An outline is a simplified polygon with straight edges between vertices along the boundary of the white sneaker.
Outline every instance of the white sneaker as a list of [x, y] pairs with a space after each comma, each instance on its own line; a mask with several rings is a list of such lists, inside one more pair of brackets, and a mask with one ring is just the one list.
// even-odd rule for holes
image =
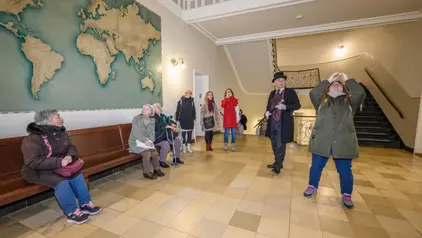
[[186, 153], [186, 145], [184, 143], [182, 147], [183, 147], [183, 153]]
[[187, 150], [189, 153], [193, 153], [193, 151], [191, 149], [191, 144], [188, 144], [187, 146]]

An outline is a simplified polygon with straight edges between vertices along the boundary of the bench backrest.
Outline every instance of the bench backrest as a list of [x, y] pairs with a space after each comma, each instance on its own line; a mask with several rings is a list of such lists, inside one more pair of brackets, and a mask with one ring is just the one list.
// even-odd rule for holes
[[21, 151], [21, 147], [22, 141], [24, 137], [18, 137], [14, 138], [0, 139], [0, 182], [6, 175], [14, 173], [20, 171], [23, 165], [23, 156]]
[[122, 142], [126, 150], [127, 149], [129, 148], [129, 139], [132, 127], [132, 124], [130, 123], [126, 124], [123, 124], [119, 125], [120, 127]]

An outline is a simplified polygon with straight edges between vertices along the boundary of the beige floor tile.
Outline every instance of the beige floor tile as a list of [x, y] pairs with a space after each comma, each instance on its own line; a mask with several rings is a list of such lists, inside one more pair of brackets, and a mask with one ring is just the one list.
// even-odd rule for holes
[[57, 219], [58, 218], [63, 216], [63, 213], [58, 212], [52, 209], [46, 209], [32, 216], [27, 218], [20, 221], [20, 223], [32, 229], [35, 229], [41, 226]]
[[140, 238], [138, 237], [147, 238], [153, 238], [161, 232], [165, 227], [149, 221], [141, 220], [140, 222], [136, 224], [130, 229], [123, 234], [123, 238]]
[[118, 217], [123, 213], [110, 208], [103, 208], [102, 211], [98, 215], [90, 217], [90, 223], [99, 227], [106, 227], [107, 224], [112, 221]]
[[219, 196], [214, 204], [216, 206], [228, 208], [237, 208], [241, 200], [240, 199], [224, 196]]
[[202, 219], [202, 216], [198, 216], [196, 213], [186, 212], [182, 211], [184, 212], [179, 213], [167, 226], [173, 229], [186, 233], [190, 233]]
[[140, 219], [144, 218], [149, 215], [159, 207], [159, 205], [144, 203], [144, 201], [138, 204], [134, 207], [126, 211], [124, 214], [131, 216], [136, 217]]
[[187, 199], [192, 200], [196, 198], [200, 193], [201, 191], [196, 189], [190, 188], [185, 188], [176, 194], [176, 196]]
[[140, 201], [134, 199], [128, 198], [123, 198], [123, 199], [111, 205], [110, 208], [119, 211], [124, 212], [130, 209], [140, 203]]
[[227, 208], [215, 206], [211, 208], [205, 216], [205, 218], [206, 218], [227, 224], [229, 223], [235, 212], [235, 210], [234, 208], [230, 209], [231, 208]]
[[261, 216], [259, 216], [252, 214], [239, 211], [236, 211], [231, 219], [229, 223], [230, 226], [232, 226], [255, 232], [257, 231], [261, 218]]
[[160, 207], [150, 213], [145, 219], [161, 225], [166, 225], [176, 217], [179, 212], [171, 209]]
[[261, 218], [261, 219], [257, 232], [258, 233], [270, 236], [271, 237], [288, 237], [289, 233], [289, 223], [284, 221], [285, 222], [270, 219], [266, 218]]
[[251, 202], [249, 201], [244, 200], [242, 201], [241, 201], [237, 209], [239, 211], [256, 215], [261, 216], [263, 212], [264, 208], [264, 204], [262, 203]]
[[320, 230], [320, 225], [319, 218], [318, 214], [304, 212], [302, 211], [292, 211], [290, 216], [291, 224], [297, 225], [299, 226], [306, 227], [310, 229], [316, 230]]
[[415, 228], [422, 234], [422, 212], [415, 211], [411, 210], [407, 210], [399, 209], [399, 210], [401, 213], [413, 226]]
[[347, 217], [345, 212], [343, 208], [336, 207], [324, 205], [318, 205], [317, 207], [319, 216], [323, 216], [328, 217], [335, 219], [346, 221], [348, 221], [348, 217]]
[[364, 226], [376, 228], [382, 228], [376, 216], [372, 214], [361, 212], [357, 211], [353, 209], [354, 210], [347, 210], [346, 213], [348, 220], [351, 224], [353, 227], [353, 225], [360, 226]]
[[31, 231], [21, 236], [17, 237], [18, 238], [46, 238], [46, 237], [37, 232]]
[[[46, 237], [54, 237], [60, 232], [66, 229], [72, 225], [68, 223], [66, 218], [65, 216], [61, 216], [55, 220], [41, 226], [36, 229], [36, 231]], [[90, 223], [92, 224], [93, 217], [90, 217]]]
[[290, 233], [289, 238], [323, 238], [322, 233], [320, 230], [316, 230], [310, 229], [306, 227], [295, 225], [294, 224], [290, 226]]
[[195, 199], [195, 201], [197, 201], [209, 203], [213, 203], [217, 200], [220, 195], [220, 194], [213, 193], [204, 191], [202, 191]]
[[328, 232], [333, 234], [352, 238], [355, 237], [354, 233], [351, 226], [349, 222], [344, 221], [320, 216], [319, 218], [321, 229], [324, 232]]
[[262, 217], [268, 218], [273, 220], [289, 222], [290, 220], [290, 209], [285, 209], [277, 207], [270, 206], [266, 205], [264, 208], [263, 212]]
[[16, 221], [21, 221], [38, 214], [48, 209], [47, 207], [40, 205], [37, 204], [24, 209], [11, 214], [10, 217], [11, 218]]
[[265, 204], [268, 205], [284, 209], [289, 209], [291, 205], [291, 198], [289, 195], [281, 194], [269, 194], [266, 198]]
[[181, 211], [191, 202], [191, 199], [188, 199], [180, 197], [172, 197], [163, 204], [162, 207], [178, 211], [180, 212]]
[[157, 234], [154, 238], [187, 238], [188, 236], [188, 234], [172, 229], [168, 228], [164, 228], [162, 231]]
[[97, 190], [91, 193], [91, 195], [92, 199], [97, 206], [106, 207], [108, 207], [118, 201], [124, 198], [122, 195], [120, 195], [110, 192], [102, 190]]
[[374, 227], [364, 226], [360, 225], [352, 224], [352, 226], [354, 233], [357, 238], [384, 238], [389, 237], [389, 236], [386, 230], [381, 227]]
[[346, 236], [341, 236], [327, 232], [322, 232], [323, 234], [323, 238], [349, 238]]
[[82, 237], [86, 237], [93, 233], [94, 232], [99, 228], [90, 224], [84, 223], [86, 224], [78, 225], [74, 225], [57, 234], [55, 237], [58, 238], [69, 238]]
[[139, 189], [138, 190], [128, 195], [128, 197], [139, 201], [143, 201], [147, 198], [149, 197], [157, 191], [146, 187], [142, 187], [144, 188]]
[[260, 234], [257, 233], [255, 237], [256, 238], [271, 238], [271, 237], [266, 235]]
[[223, 196], [231, 197], [237, 199], [243, 199], [247, 191], [247, 189], [245, 188], [237, 188], [229, 187], [224, 191]]
[[101, 229], [98, 229], [86, 237], [89, 238], [119, 238], [119, 235], [117, 235], [111, 232], [104, 230], [100, 228]]
[[140, 221], [139, 219], [125, 214], [121, 214], [121, 215], [117, 217], [113, 220], [103, 227], [100, 227], [103, 229], [119, 235], [123, 235], [123, 234], [134, 226]]
[[251, 231], [231, 226], [227, 226], [227, 227], [222, 237], [223, 238], [241, 238], [239, 237], [246, 238], [255, 238], [256, 233]]
[[201, 220], [190, 234], [199, 238], [221, 238], [226, 228], [226, 224], [219, 222], [207, 219], [206, 220], [205, 218]]
[[[197, 216], [204, 217], [209, 211], [213, 206], [213, 203], [208, 202], [204, 202], [195, 200], [192, 200], [183, 210], [183, 212], [190, 213]], [[231, 208], [230, 210], [232, 210]]]
[[160, 206], [169, 200], [172, 196], [170, 196], [164, 193], [160, 192], [154, 192], [152, 195], [145, 199], [144, 199], [142, 203], [150, 205]]
[[5, 227], [12, 225], [14, 223], [15, 223], [17, 222], [9, 217], [5, 216], [1, 217], [0, 218], [0, 230], [4, 228]]
[[418, 236], [419, 234], [416, 230], [408, 221], [404, 220], [397, 219], [389, 217], [377, 216], [377, 218], [379, 221], [381, 225], [385, 230], [406, 235], [414, 236]]

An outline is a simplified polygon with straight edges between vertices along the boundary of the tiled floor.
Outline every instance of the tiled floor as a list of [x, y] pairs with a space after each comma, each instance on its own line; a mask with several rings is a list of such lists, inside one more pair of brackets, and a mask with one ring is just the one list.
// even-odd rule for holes
[[208, 153], [203, 150], [203, 142], [196, 145], [194, 154], [183, 156], [187, 164], [166, 170], [167, 176], [156, 181], [148, 181], [142, 178], [142, 173], [139, 167], [135, 167], [93, 183], [91, 190], [94, 202], [105, 208], [98, 216], [92, 217], [87, 224], [70, 226], [66, 222], [56, 202], [52, 199], [6, 217], [0, 218], [0, 238], [14, 237], [37, 238], [49, 237], [128, 238], [306, 238], [344, 238], [348, 237], [365, 238], [411, 238], [422, 237], [422, 159], [403, 151], [371, 148], [361, 148], [361, 159], [354, 161], [355, 183], [355, 191], [353, 195], [357, 207], [352, 210], [345, 210], [341, 207], [339, 197], [339, 179], [334, 165], [331, 160], [323, 174], [318, 195], [312, 199], [306, 199], [301, 195], [307, 185], [310, 157], [306, 147], [300, 147], [293, 144], [289, 145], [284, 169], [281, 175], [273, 176], [265, 166], [273, 160], [269, 142], [265, 137], [239, 137], [236, 153], [222, 151], [221, 137], [217, 137], [216, 151]]

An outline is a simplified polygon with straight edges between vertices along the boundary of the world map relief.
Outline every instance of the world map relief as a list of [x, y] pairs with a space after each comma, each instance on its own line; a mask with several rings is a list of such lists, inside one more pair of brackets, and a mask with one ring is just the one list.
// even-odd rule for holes
[[[83, 56], [91, 59], [92, 65], [84, 64], [80, 69], [91, 74], [89, 67], [93, 66], [98, 86], [111, 94], [106, 94], [96, 89], [95, 99], [88, 103], [90, 108], [107, 108], [107, 105], [96, 105], [108, 100], [114, 101], [109, 96], [116, 95], [116, 99], [122, 97], [122, 88], [114, 90], [103, 88], [118, 77], [119, 83], [127, 84], [128, 96], [133, 94], [133, 82], [129, 85], [128, 80], [133, 80], [133, 70], [137, 76], [140, 97], [133, 99], [161, 102], [161, 73], [157, 71], [161, 63], [161, 26], [159, 17], [135, 1], [125, 0], [55, 0], [4, 0], [0, 0], [0, 27], [19, 39], [20, 49], [25, 57], [32, 65], [30, 71], [30, 96], [37, 101], [48, 100], [40, 96], [40, 91], [47, 90], [46, 95], [56, 95], [48, 85], [53, 81], [56, 83], [54, 89], [63, 90], [60, 85], [66, 86], [68, 90], [74, 90], [81, 96], [89, 96], [90, 92], [82, 85], [78, 85], [69, 69], [63, 69], [65, 75], [61, 75], [63, 67], [76, 67], [80, 60], [75, 60], [74, 50], [78, 52], [78, 59], [83, 60]], [[72, 52], [53, 46], [59, 44], [60, 32], [51, 35], [44, 26], [28, 20], [34, 15], [43, 14], [43, 9], [51, 7], [44, 11], [53, 16], [47, 16], [36, 20], [48, 19], [49, 24], [57, 24], [49, 21], [54, 21], [59, 11], [63, 11], [63, 18], [69, 17], [70, 22], [78, 23], [79, 32], [69, 43], [74, 45]], [[122, 69], [121, 64], [115, 67], [113, 66], [120, 57], [132, 70]], [[0, 64], [0, 69], [13, 76], [10, 70]], [[55, 82], [59, 80], [74, 80], [75, 84], [68, 82]], [[78, 109], [79, 106], [69, 104], [68, 109]], [[86, 74], [86, 80], [92, 80], [91, 75]], [[44, 39], [43, 35], [50, 35], [55, 36]], [[67, 31], [66, 25], [59, 31]], [[124, 105], [112, 104], [121, 107], [131, 107]], [[75, 88], [68, 88], [69, 85], [75, 85]], [[56, 3], [62, 2], [63, 6]], [[74, 29], [73, 25], [68, 29]], [[0, 45], [0, 48], [8, 46]], [[77, 80], [82, 81], [79, 76]], [[148, 91], [151, 95], [147, 96]], [[131, 101], [128, 97], [127, 101]]]

